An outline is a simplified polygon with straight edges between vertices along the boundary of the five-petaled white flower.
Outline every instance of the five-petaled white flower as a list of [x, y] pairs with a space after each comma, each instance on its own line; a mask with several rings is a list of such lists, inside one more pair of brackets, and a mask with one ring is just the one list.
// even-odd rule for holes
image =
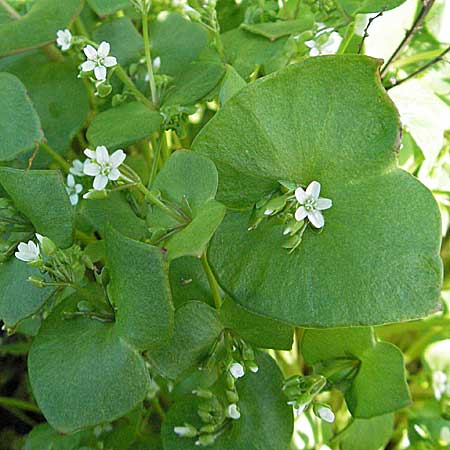
[[91, 45], [87, 45], [83, 50], [88, 60], [81, 64], [82, 71], [87, 72], [94, 71], [95, 78], [100, 81], [105, 80], [107, 73], [107, 68], [112, 67], [117, 65], [117, 60], [114, 56], [109, 56], [110, 48], [110, 44], [104, 41], [100, 43], [100, 44], [97, 50]]
[[446, 374], [443, 371], [439, 370], [434, 372], [433, 371], [432, 380], [432, 384], [435, 398], [439, 400], [441, 399], [443, 394], [450, 391], [448, 382], [448, 378]]
[[81, 192], [83, 188], [81, 184], [77, 184], [73, 175], [69, 174], [67, 177], [67, 181], [66, 190], [70, 200], [70, 201], [73, 207], [74, 206], [78, 204], [78, 197]]
[[234, 420], [238, 420], [239, 419], [241, 415], [239, 410], [236, 404], [233, 403], [228, 406], [226, 412], [227, 417], [228, 417]]
[[311, 223], [316, 228], [322, 228], [325, 222], [321, 211], [331, 208], [333, 202], [328, 198], [319, 198], [321, 186], [319, 182], [314, 181], [309, 184], [305, 192], [300, 186], [295, 191], [295, 196], [298, 202], [301, 206], [295, 211], [295, 219], [300, 222], [307, 217]]
[[15, 252], [15, 257], [20, 260], [26, 262], [35, 262], [39, 261], [40, 257], [40, 250], [38, 245], [29, 239], [28, 243], [20, 242], [18, 246], [18, 251]]
[[106, 186], [109, 180], [114, 181], [118, 180], [120, 178], [121, 174], [118, 168], [126, 158], [126, 155], [124, 151], [120, 149], [115, 151], [112, 155], [109, 155], [107, 148], [104, 146], [98, 146], [95, 151], [87, 149], [84, 152], [89, 159], [85, 161], [84, 168], [84, 174], [94, 177], [93, 188], [99, 191], [103, 190]]
[[70, 169], [69, 170], [70, 173], [75, 176], [82, 177], [85, 175], [83, 170], [84, 168], [84, 163], [78, 159], [76, 159], [72, 161], [72, 165]]
[[245, 373], [244, 368], [240, 363], [236, 362], [235, 362], [233, 363], [232, 363], [229, 369], [230, 372], [232, 376], [236, 379], [243, 377]]
[[321, 419], [329, 423], [333, 423], [335, 419], [335, 415], [331, 409], [327, 407], [323, 406], [321, 406], [317, 409], [317, 413]]
[[63, 30], [58, 30], [57, 33], [57, 37], [56, 41], [58, 48], [59, 46], [62, 51], [66, 51], [71, 48], [72, 42], [72, 35], [70, 31], [71, 30], [65, 29]]

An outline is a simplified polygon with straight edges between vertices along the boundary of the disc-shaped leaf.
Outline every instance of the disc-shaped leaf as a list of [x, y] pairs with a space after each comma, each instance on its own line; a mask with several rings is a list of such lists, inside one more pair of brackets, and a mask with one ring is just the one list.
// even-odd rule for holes
[[[430, 192], [413, 177], [397, 168], [395, 154], [399, 139], [398, 114], [383, 90], [378, 75], [379, 61], [367, 57], [346, 55], [312, 58], [277, 73], [243, 89], [226, 104], [201, 132], [194, 143], [194, 149], [212, 159], [219, 172], [218, 200], [230, 207], [248, 208], [278, 187], [278, 180], [287, 180], [298, 185], [307, 185], [315, 179], [321, 183], [323, 196], [333, 199], [333, 207], [324, 212], [326, 225], [319, 234], [309, 226], [298, 249], [290, 255], [282, 246], [285, 242], [284, 227], [275, 220], [265, 220], [255, 231], [248, 231], [249, 212], [231, 213], [221, 225], [211, 243], [210, 260], [224, 289], [249, 310], [297, 325], [319, 327], [366, 325], [411, 319], [436, 311], [441, 280], [439, 211]], [[289, 91], [290, 103], [283, 100]]]
[[8, 22], [0, 26], [0, 56], [2, 56], [23, 51], [32, 48], [43, 46], [55, 40], [57, 30], [67, 28], [72, 19], [81, 11], [83, 1], [79, 0], [37, 0], [27, 14], [20, 19]]
[[97, 115], [89, 127], [87, 133], [87, 137], [90, 143], [94, 146], [104, 145], [112, 149], [129, 145], [150, 136], [154, 132], [158, 130], [162, 121], [161, 116], [156, 111], [151, 111], [144, 104], [137, 102], [132, 102], [110, 109]]
[[108, 287], [113, 302], [116, 308], [116, 326], [117, 334], [125, 339], [140, 350], [146, 350], [164, 345], [169, 339], [173, 330], [173, 311], [167, 265], [161, 249], [128, 238], [110, 228], [107, 234], [106, 244], [108, 267], [110, 271], [111, 282]]
[[28, 359], [29, 374], [32, 390], [38, 404], [50, 425], [62, 432], [68, 433], [86, 427], [113, 420], [125, 414], [144, 399], [149, 385], [149, 376], [144, 360], [127, 342], [117, 335], [114, 324], [108, 324], [88, 318], [65, 318], [62, 313], [76, 311], [76, 305], [79, 300], [75, 297], [62, 302], [44, 322], [38, 335], [33, 342]]
[[34, 148], [43, 138], [43, 134], [39, 117], [28, 95], [25, 87], [18, 78], [7, 73], [0, 73], [0, 90], [2, 94], [0, 98], [0, 160], [5, 161], [12, 160], [20, 154]]
[[65, 248], [71, 245], [72, 241], [74, 213], [67, 194], [64, 181], [60, 172], [53, 170], [35, 170], [27, 171], [4, 167], [0, 169], [0, 183], [14, 202], [16, 208], [30, 220], [38, 233], [51, 239], [58, 247]]
[[[230, 429], [225, 431], [212, 446], [218, 450], [235, 450], [239, 449], [252, 450], [287, 450], [292, 434], [293, 422], [292, 409], [287, 403], [281, 390], [282, 382], [282, 375], [276, 364], [268, 355], [260, 353], [257, 357], [257, 363], [260, 369], [256, 374], [248, 373], [236, 383], [239, 396], [240, 419], [233, 421]], [[177, 402], [170, 408], [162, 427], [162, 434], [163, 446], [165, 450], [193, 450], [199, 448], [195, 444], [196, 439], [183, 438], [176, 435], [174, 431], [174, 426], [182, 426], [186, 423], [190, 423], [199, 428], [202, 424], [197, 413], [197, 398], [189, 396]]]

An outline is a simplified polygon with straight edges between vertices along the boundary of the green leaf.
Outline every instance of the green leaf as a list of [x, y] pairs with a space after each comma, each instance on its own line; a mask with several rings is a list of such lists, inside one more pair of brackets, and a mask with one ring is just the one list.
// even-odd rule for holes
[[[436, 310], [441, 282], [442, 264], [439, 257], [440, 237], [440, 218], [437, 206], [431, 193], [413, 177], [396, 167], [396, 153], [399, 137], [398, 113], [380, 85], [378, 73], [379, 61], [364, 56], [347, 55], [310, 58], [244, 88], [228, 102], [203, 129], [194, 141], [193, 149], [213, 160], [219, 172], [218, 199], [228, 207], [249, 208], [279, 187], [278, 180], [286, 180], [298, 185], [306, 185], [315, 179], [321, 183], [323, 196], [333, 199], [333, 208], [324, 212], [326, 223], [320, 234], [308, 226], [298, 249], [290, 255], [285, 248], [284, 225], [274, 219], [265, 220], [256, 230], [247, 232], [250, 212], [232, 213], [225, 218], [211, 242], [209, 257], [221, 285], [235, 300], [250, 311], [296, 325], [308, 327], [336, 327], [379, 324], [422, 317]], [[285, 101], [286, 91], [291, 97], [288, 105]]]
[[369, 419], [354, 419], [346, 429], [343, 432], [339, 434], [337, 441], [340, 445], [340, 450], [378, 450], [385, 447], [388, 443], [392, 435], [394, 423], [394, 416], [389, 414]]
[[59, 247], [64, 248], [69, 247], [72, 243], [74, 213], [67, 194], [61, 172], [52, 170], [35, 170], [27, 171], [9, 168], [0, 167], [0, 183], [12, 199], [17, 209], [30, 220], [38, 233], [51, 239]]
[[245, 81], [230, 64], [226, 66], [226, 71], [221, 87], [219, 94], [219, 100], [222, 107], [231, 97], [232, 97], [244, 87], [248, 84]]
[[0, 98], [0, 161], [7, 161], [15, 158], [22, 153], [32, 149], [43, 139], [43, 134], [39, 117], [28, 95], [25, 87], [15, 76], [5, 73], [0, 73], [0, 90], [3, 94]]
[[386, 11], [397, 7], [406, 1], [404, 0], [342, 0], [337, 0], [348, 14], [351, 15], [373, 13], [381, 11]]
[[108, 110], [97, 115], [90, 125], [87, 132], [87, 137], [90, 143], [94, 146], [104, 145], [111, 149], [127, 146], [148, 137], [154, 132], [158, 130], [162, 121], [160, 114], [154, 111], [150, 111], [146, 106], [139, 102], [132, 102]]
[[283, 21], [272, 22], [252, 24], [242, 24], [240, 28], [251, 33], [259, 35], [273, 41], [281, 37], [293, 34], [298, 34], [311, 29], [314, 24], [314, 19], [312, 15], [305, 14], [299, 19]]
[[28, 434], [23, 450], [72, 450], [80, 447], [81, 434], [77, 433], [72, 435], [63, 435], [58, 432], [47, 424], [39, 424]]
[[108, 41], [111, 46], [111, 55], [114, 55], [118, 60], [121, 65], [127, 65], [138, 60], [143, 52], [144, 48], [144, 45], [142, 37], [134, 26], [129, 17], [123, 17], [104, 23], [96, 29], [93, 35], [95, 42]]
[[201, 302], [188, 302], [178, 308], [175, 313], [175, 320], [174, 333], [172, 339], [167, 346], [155, 351], [151, 351], [147, 353], [147, 357], [150, 361], [153, 367], [163, 376], [175, 380], [179, 378], [183, 373], [201, 363], [206, 356], [223, 329], [215, 309]]
[[77, 71], [72, 64], [57, 62], [42, 62], [39, 54], [30, 53], [13, 60], [10, 64], [6, 65], [5, 70], [17, 76], [25, 85], [39, 115], [46, 139], [51, 147], [60, 152], [68, 148], [72, 139], [81, 128], [86, 120], [89, 108], [87, 91], [81, 80], [77, 79]]
[[129, 344], [117, 335], [114, 324], [106, 324], [90, 318], [63, 318], [63, 312], [75, 312], [79, 298], [73, 297], [60, 304], [44, 322], [38, 335], [33, 342], [28, 359], [29, 374], [32, 390], [38, 404], [50, 425], [64, 433], [74, 432], [79, 429], [114, 420], [122, 416], [135, 407], [146, 395], [149, 384], [148, 372], [143, 359]]
[[[239, 395], [239, 405], [241, 416], [240, 420], [232, 421], [231, 428], [223, 433], [214, 444], [214, 449], [227, 450], [243, 449], [248, 450], [286, 450], [291, 439], [293, 424], [292, 408], [286, 404], [286, 399], [282, 393], [282, 375], [275, 362], [267, 354], [259, 353], [256, 360], [260, 370], [256, 373], [247, 373], [236, 385]], [[182, 400], [178, 401], [170, 408], [162, 427], [163, 449], [168, 450], [192, 450], [197, 449], [194, 438], [190, 439], [177, 436], [174, 432], [174, 427], [190, 423], [199, 428], [202, 424], [197, 413], [197, 397], [187, 396]]]
[[113, 302], [116, 308], [116, 326], [117, 334], [125, 339], [140, 350], [145, 350], [157, 347], [166, 343], [172, 334], [173, 324], [173, 310], [168, 275], [168, 268], [161, 249], [130, 239], [111, 229], [107, 234], [106, 244], [107, 258], [107, 266], [110, 270], [111, 282], [108, 288]]
[[387, 342], [379, 342], [375, 347], [367, 349], [361, 356], [361, 364], [359, 371], [345, 397], [349, 410], [354, 417], [367, 419], [373, 417], [396, 411], [411, 404], [411, 400], [406, 379], [403, 356], [398, 348]]
[[78, 213], [91, 224], [90, 225], [104, 237], [109, 223], [115, 229], [121, 233], [131, 238], [139, 240], [145, 237], [147, 233], [147, 229], [144, 221], [137, 216], [121, 192], [111, 192], [106, 199], [94, 200], [82, 200]]
[[160, 73], [166, 74], [174, 77], [185, 72], [190, 63], [198, 58], [208, 42], [208, 37], [207, 32], [202, 25], [190, 21], [178, 14], [170, 13], [161, 20], [156, 21], [151, 24], [150, 34], [152, 41], [152, 56], [159, 56], [161, 60]]
[[220, 203], [214, 200], [209, 200], [189, 224], [183, 229], [172, 237], [169, 241], [166, 247], [168, 260], [171, 261], [183, 256], [195, 256], [200, 258], [205, 251], [208, 243], [219, 225], [225, 216], [226, 208]]
[[82, 6], [82, 0], [67, 0], [63, 1], [57, 0], [37, 0], [27, 14], [20, 19], [0, 25], [0, 56], [21, 52], [29, 49], [43, 46], [55, 41], [57, 30], [66, 28], [73, 19], [80, 13]]
[[230, 297], [226, 297], [219, 312], [224, 327], [229, 328], [236, 332], [246, 341], [259, 348], [267, 348], [281, 350], [291, 350], [293, 342], [293, 327], [280, 322], [250, 313], [233, 301]]
[[102, 16], [108, 15], [112, 14], [121, 9], [131, 6], [130, 0], [87, 0], [90, 7], [94, 10], [97, 15]]
[[12, 256], [8, 261], [0, 265], [0, 285], [2, 288], [0, 291], [0, 318], [5, 324], [9, 328], [15, 327], [18, 323], [35, 313], [41, 308], [53, 291], [49, 288], [37, 288], [27, 281], [28, 277], [33, 276], [40, 276], [40, 271], [19, 260]]

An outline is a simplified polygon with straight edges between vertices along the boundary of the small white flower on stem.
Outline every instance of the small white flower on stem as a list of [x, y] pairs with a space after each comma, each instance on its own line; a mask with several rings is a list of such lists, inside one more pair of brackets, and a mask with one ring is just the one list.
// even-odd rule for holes
[[79, 195], [82, 191], [83, 188], [81, 184], [76, 183], [73, 174], [68, 174], [67, 179], [66, 191], [69, 196], [70, 201], [72, 206], [78, 205]]
[[309, 184], [305, 192], [300, 186], [295, 191], [295, 196], [298, 202], [301, 206], [295, 211], [295, 219], [299, 222], [307, 218], [315, 228], [322, 228], [325, 222], [321, 211], [332, 207], [332, 201], [328, 198], [319, 198], [321, 186], [319, 182], [314, 181]]
[[155, 57], [152, 63], [154, 69], [157, 70], [160, 68], [161, 64], [161, 59], [158, 55], [157, 57]]
[[109, 56], [110, 48], [110, 44], [104, 41], [100, 43], [100, 44], [97, 50], [91, 45], [87, 45], [83, 50], [88, 60], [81, 64], [81, 70], [84, 72], [89, 72], [94, 71], [95, 78], [100, 81], [105, 80], [107, 75], [107, 68], [113, 67], [117, 65], [117, 60], [114, 56]]
[[18, 251], [15, 252], [15, 257], [20, 260], [26, 262], [35, 262], [39, 261], [40, 257], [40, 251], [39, 246], [35, 243], [29, 239], [28, 243], [23, 242], [19, 243], [18, 247]]
[[56, 41], [57, 45], [63, 52], [69, 50], [72, 44], [72, 35], [69, 29], [66, 29], [62, 30], [58, 30], [56, 34], [57, 34], [57, 38]]
[[[313, 56], [323, 55], [334, 54], [338, 51], [342, 38], [338, 33], [332, 30], [332, 28], [327, 28], [318, 32], [313, 40], [305, 41], [305, 45], [310, 49], [309, 55], [315, 57]], [[323, 43], [320, 43], [320, 36], [328, 32], [332, 31], [329, 36], [327, 41]]]
[[446, 374], [442, 371], [438, 370], [438, 371], [433, 372], [432, 379], [432, 384], [435, 398], [439, 400], [441, 399], [443, 394], [447, 391], [448, 387], [448, 378]]
[[118, 168], [124, 161], [126, 157], [126, 155], [124, 151], [120, 149], [115, 151], [112, 155], [109, 155], [107, 148], [104, 146], [98, 146], [95, 151], [87, 149], [84, 152], [89, 159], [84, 162], [84, 174], [95, 177], [94, 179], [93, 186], [94, 190], [102, 191], [107, 185], [109, 180], [114, 181], [118, 180], [120, 178], [121, 174]]
[[84, 165], [84, 163], [77, 159], [76, 159], [72, 161], [72, 165], [70, 169], [69, 170], [70, 173], [75, 176], [82, 177], [85, 175], [83, 171]]
[[232, 403], [227, 408], [226, 413], [227, 417], [228, 417], [234, 420], [238, 420], [239, 419], [241, 415], [239, 410], [236, 404]]
[[175, 434], [176, 434], [181, 437], [193, 437], [197, 436], [198, 433], [195, 427], [189, 424], [184, 424], [184, 426], [175, 426], [174, 429]]
[[317, 413], [320, 418], [325, 421], [329, 423], [333, 423], [335, 419], [335, 415], [331, 409], [325, 406], [319, 406], [321, 407], [317, 408]]
[[243, 377], [245, 373], [244, 368], [240, 363], [236, 362], [235, 362], [233, 363], [232, 363], [229, 369], [230, 372], [232, 376], [236, 379]]

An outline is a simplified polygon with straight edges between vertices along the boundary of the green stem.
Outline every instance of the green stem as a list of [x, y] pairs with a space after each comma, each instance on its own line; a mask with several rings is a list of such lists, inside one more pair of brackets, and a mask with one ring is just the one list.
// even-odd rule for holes
[[163, 131], [160, 138], [157, 146], [153, 156], [151, 171], [148, 183], [148, 188], [150, 189], [155, 179], [157, 171], [158, 163], [159, 162], [162, 145], [162, 143], [164, 136], [164, 131]]
[[155, 105], [158, 103], [156, 86], [153, 69], [150, 45], [148, 25], [148, 17], [146, 13], [142, 13], [142, 27], [144, 43], [145, 54], [146, 62], [149, 78], [149, 82], [152, 99], [153, 104]]
[[0, 406], [10, 407], [11, 408], [15, 408], [36, 413], [41, 414], [41, 410], [35, 405], [31, 403], [26, 401], [8, 397], [0, 397]]
[[64, 58], [59, 50], [55, 47], [53, 43], [52, 43], [42, 47], [42, 49], [49, 59], [51, 61], [57, 62], [61, 62], [64, 61]]
[[90, 39], [90, 37], [89, 33], [86, 28], [80, 16], [77, 16], [75, 20], [74, 21], [74, 25], [77, 31], [77, 33], [82, 35], [89, 39]]
[[208, 262], [206, 252], [204, 252], [201, 258], [202, 265], [207, 277], [212, 293], [216, 309], [220, 309], [222, 302], [222, 298], [220, 292], [220, 287]]
[[165, 412], [162, 407], [161, 405], [158, 397], [156, 397], [151, 400], [151, 403], [155, 411], [161, 419], [162, 422], [165, 418]]
[[142, 92], [138, 90], [121, 65], [117, 65], [115, 71], [118, 77], [133, 94], [137, 99], [147, 106], [150, 110], [155, 110], [155, 106], [150, 100], [146, 98]]
[[175, 220], [180, 223], [186, 223], [186, 219], [172, 209], [166, 205], [153, 193], [144, 186], [141, 182], [137, 182], [136, 186], [138, 189], [150, 203], [157, 207]]
[[337, 52], [337, 54], [344, 54], [353, 37], [355, 33], [355, 23], [353, 20], [346, 28], [345, 34]]
[[48, 154], [49, 154], [56, 163], [58, 163], [65, 172], [69, 172], [69, 170], [71, 166], [60, 154], [46, 143], [40, 143], [40, 147]]
[[403, 57], [397, 60], [394, 64], [396, 68], [400, 68], [408, 65], [423, 61], [429, 60], [437, 57], [441, 54], [442, 50], [441, 48], [433, 50]]
[[0, 0], [0, 5], [9, 15], [13, 20], [17, 20], [21, 18], [21, 15], [10, 5], [5, 1], [7, 0]]

